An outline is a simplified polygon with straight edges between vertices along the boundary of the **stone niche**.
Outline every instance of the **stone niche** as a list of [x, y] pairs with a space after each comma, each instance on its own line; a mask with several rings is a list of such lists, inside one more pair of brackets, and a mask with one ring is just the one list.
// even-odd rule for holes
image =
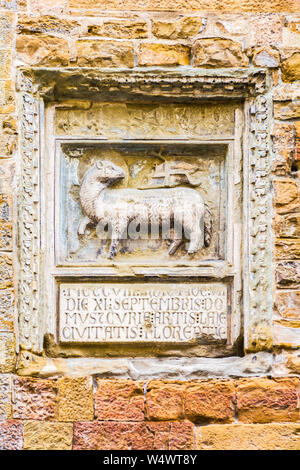
[[[249, 239], [258, 228], [249, 227], [249, 205], [253, 204], [255, 212], [263, 205], [268, 211], [268, 201], [260, 199], [260, 207], [255, 200], [257, 194], [250, 191], [252, 166], [249, 162], [249, 140], [251, 108], [249, 95], [231, 88], [208, 99], [205, 93], [197, 99], [178, 95], [178, 88], [173, 98], [164, 99], [164, 88], [156, 90], [148, 97], [110, 92], [80, 100], [64, 89], [63, 96], [41, 99], [42, 92], [32, 103], [39, 103], [39, 112], [32, 110], [32, 116], [39, 115], [39, 144], [33, 147], [38, 156], [32, 170], [38, 177], [37, 210], [32, 227], [36, 228], [34, 235], [41, 247], [33, 272], [39, 286], [29, 285], [27, 277], [20, 281], [22, 288], [32, 289], [35, 300], [32, 319], [26, 321], [26, 296], [20, 295], [20, 329], [21, 347], [35, 351], [45, 350], [48, 355], [68, 357], [77, 356], [227, 356], [241, 353], [245, 325], [250, 322], [242, 316], [246, 305], [249, 310], [252, 292], [257, 296], [257, 286], [252, 286], [249, 265]], [[27, 252], [27, 261], [32, 255], [24, 238], [26, 219], [21, 230], [21, 259]], [[262, 261], [253, 250], [252, 258], [257, 264]], [[260, 326], [267, 323], [266, 307], [259, 313], [266, 316]], [[263, 290], [269, 289], [266, 278], [262, 280]], [[32, 104], [26, 94], [25, 107]], [[260, 250], [265, 249], [260, 238]]]
[[[242, 198], [241, 129], [243, 118], [241, 103], [204, 103], [198, 104], [166, 104], [94, 103], [87, 109], [77, 109], [75, 104], [52, 106], [46, 111], [47, 127], [54, 130], [49, 134], [45, 164], [45, 174], [49, 175], [45, 204], [47, 244], [50, 248], [46, 270], [47, 281], [48, 304], [54, 306], [53, 299], [58, 298], [54, 321], [57, 325], [56, 343], [65, 350], [70, 344], [85, 348], [87, 344], [114, 354], [137, 348], [140, 355], [145, 350], [195, 354], [201, 354], [205, 349], [227, 351], [237, 340], [240, 327], [241, 277], [241, 204]], [[115, 253], [111, 251], [112, 238], [120, 237]]]

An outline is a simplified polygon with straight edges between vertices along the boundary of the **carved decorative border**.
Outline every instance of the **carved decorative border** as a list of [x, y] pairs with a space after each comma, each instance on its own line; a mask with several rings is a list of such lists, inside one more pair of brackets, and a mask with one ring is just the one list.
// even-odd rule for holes
[[18, 197], [18, 220], [19, 252], [18, 295], [19, 335], [19, 344], [21, 348], [39, 352], [42, 347], [40, 343], [42, 339], [39, 314], [40, 310], [39, 267], [40, 256], [39, 247], [39, 99], [36, 95], [34, 83], [30, 77], [23, 75], [20, 84], [21, 98], [20, 109], [21, 113], [20, 134], [20, 151], [21, 155]]
[[249, 133], [248, 196], [247, 200], [248, 204], [247, 218], [246, 223], [248, 227], [248, 248], [247, 257], [248, 269], [245, 273], [244, 300], [245, 328], [245, 346], [247, 350], [252, 351], [272, 348], [273, 339], [271, 330], [273, 303], [272, 297], [274, 276], [272, 258], [273, 247], [272, 234], [272, 206], [271, 183], [271, 145], [270, 132], [271, 104], [267, 96], [259, 95], [250, 103], [249, 112], [250, 124]]
[[[68, 96], [68, 77], [85, 77], [77, 80], [79, 93], [88, 88], [91, 97], [99, 89], [115, 98], [120, 92], [129, 94], [162, 97], [213, 97], [217, 99], [222, 97], [237, 96], [251, 97], [250, 116], [248, 166], [246, 173], [244, 207], [247, 245], [244, 251], [244, 308], [246, 349], [252, 351], [270, 348], [272, 343], [271, 329], [273, 276], [272, 259], [272, 209], [270, 187], [270, 138], [269, 134], [270, 106], [266, 95], [267, 87], [266, 75], [262, 71], [239, 77], [183, 75], [163, 72], [149, 73], [102, 73], [95, 71], [67, 70], [65, 72], [37, 70], [39, 71], [19, 71], [18, 90], [21, 96], [21, 125], [20, 146], [21, 160], [18, 207], [19, 247], [19, 274], [18, 297], [19, 323], [19, 340], [21, 348], [41, 353], [43, 340], [42, 321], [42, 293], [39, 287], [40, 278], [39, 267], [40, 260], [39, 237], [39, 118], [39, 100], [64, 99], [59, 94], [60, 85]], [[74, 93], [74, 81], [70, 85]], [[93, 89], [88, 87], [93, 80]], [[56, 90], [53, 84], [57, 84]]]

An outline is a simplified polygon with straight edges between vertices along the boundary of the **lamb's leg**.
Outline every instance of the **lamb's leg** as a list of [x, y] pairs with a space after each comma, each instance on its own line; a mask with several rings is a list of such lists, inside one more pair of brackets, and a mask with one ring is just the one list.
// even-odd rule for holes
[[175, 253], [179, 247], [182, 243], [183, 240], [181, 238], [179, 239], [174, 239], [171, 244], [169, 248], [168, 253], [171, 255], [175, 254]]
[[190, 233], [190, 241], [188, 249], [188, 253], [191, 254], [196, 253], [201, 247], [201, 230], [195, 230]]
[[128, 222], [127, 218], [123, 220], [122, 217], [121, 217], [112, 229], [111, 242], [108, 255], [108, 258], [113, 258], [116, 256], [119, 244], [122, 237], [127, 227], [128, 223]]
[[110, 259], [114, 258], [116, 256], [119, 244], [119, 238], [112, 238], [109, 250], [108, 257]]
[[183, 228], [182, 226], [184, 215], [181, 211], [177, 210], [175, 214], [174, 215], [174, 239], [173, 239], [168, 251], [169, 255], [171, 255], [175, 254], [175, 253], [179, 247], [183, 242]]
[[177, 227], [175, 222], [174, 227], [174, 238], [170, 246], [168, 251], [169, 255], [174, 255], [177, 250], [182, 243], [183, 242], [182, 233], [182, 229], [181, 227]]
[[79, 235], [84, 235], [86, 227], [89, 223], [93, 223], [92, 222], [89, 217], [85, 216], [80, 220], [78, 227], [78, 229], [77, 231]]

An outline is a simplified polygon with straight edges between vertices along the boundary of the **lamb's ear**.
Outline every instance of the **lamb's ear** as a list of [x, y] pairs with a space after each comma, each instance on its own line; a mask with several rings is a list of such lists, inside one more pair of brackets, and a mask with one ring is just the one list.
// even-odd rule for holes
[[98, 161], [96, 162], [96, 166], [98, 169], [102, 169], [103, 165], [104, 164], [100, 161]]

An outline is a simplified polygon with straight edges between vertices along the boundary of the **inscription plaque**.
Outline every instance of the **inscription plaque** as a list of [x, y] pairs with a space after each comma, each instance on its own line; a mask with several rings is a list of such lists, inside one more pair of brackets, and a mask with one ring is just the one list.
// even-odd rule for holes
[[137, 342], [164, 342], [185, 343], [197, 341], [204, 342], [225, 341], [227, 337], [227, 285], [223, 283], [191, 283], [185, 284], [157, 283], [138, 284], [112, 283], [66, 283], [60, 285], [59, 294], [59, 338], [62, 343], [77, 342], [81, 343], [118, 342], [122, 343]]

